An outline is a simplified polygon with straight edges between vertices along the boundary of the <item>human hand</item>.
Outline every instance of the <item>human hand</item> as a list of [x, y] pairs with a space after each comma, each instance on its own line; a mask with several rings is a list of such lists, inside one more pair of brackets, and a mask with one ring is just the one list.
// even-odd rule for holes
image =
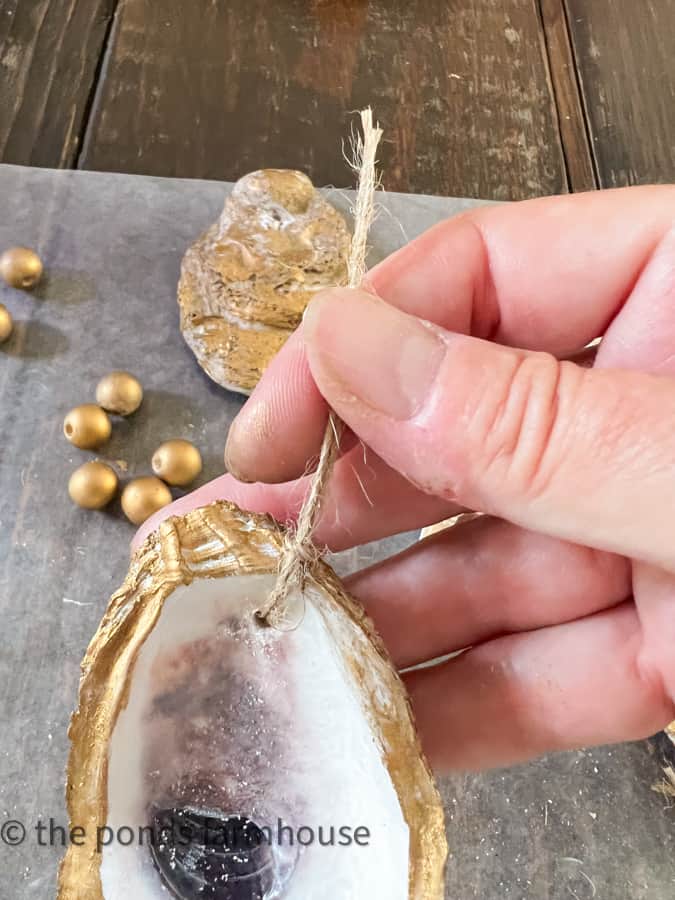
[[[222, 497], [286, 521], [297, 513], [307, 485], [301, 474], [320, 446], [328, 403], [352, 430], [332, 478], [316, 540], [336, 550], [431, 523], [468, 508], [488, 514], [427, 539], [401, 554], [352, 576], [346, 586], [364, 603], [401, 668], [468, 646], [472, 648], [444, 664], [405, 675], [425, 748], [436, 768], [478, 768], [509, 763], [549, 751], [647, 737], [675, 717], [675, 188], [629, 189], [477, 209], [437, 226], [372, 270], [361, 292], [333, 289], [312, 302], [302, 325], [273, 362], [233, 425], [227, 445], [228, 474], [172, 505], [144, 526], [140, 538], [167, 515]], [[593, 369], [565, 360], [602, 334]]]

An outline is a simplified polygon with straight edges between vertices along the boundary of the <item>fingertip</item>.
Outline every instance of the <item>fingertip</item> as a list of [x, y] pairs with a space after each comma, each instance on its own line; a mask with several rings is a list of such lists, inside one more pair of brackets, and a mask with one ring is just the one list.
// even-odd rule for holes
[[366, 294], [373, 298], [373, 293], [358, 288], [342, 287], [333, 287], [320, 291], [307, 306], [303, 317], [302, 330], [302, 339], [305, 344], [313, 340], [325, 314], [335, 306], [351, 302], [352, 298], [361, 294]]
[[272, 484], [293, 480], [304, 472], [308, 460], [319, 448], [327, 414], [327, 407], [311, 375], [306, 357], [301, 325], [270, 364], [249, 399], [231, 425], [225, 449], [225, 461], [228, 471], [240, 481], [249, 483], [258, 481]]
[[257, 395], [252, 395], [230, 426], [224, 452], [225, 469], [239, 481], [249, 483], [259, 480], [266, 481], [276, 481], [277, 458], [270, 459], [267, 451], [274, 433], [276, 393], [262, 388]]

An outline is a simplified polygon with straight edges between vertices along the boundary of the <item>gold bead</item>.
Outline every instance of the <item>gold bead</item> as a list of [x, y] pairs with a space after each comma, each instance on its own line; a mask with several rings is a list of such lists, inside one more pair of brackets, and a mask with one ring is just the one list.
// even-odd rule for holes
[[1, 343], [8, 339], [12, 333], [13, 329], [13, 320], [11, 315], [4, 305], [0, 303], [0, 343]]
[[72, 409], [64, 419], [63, 431], [66, 438], [73, 444], [82, 449], [95, 449], [109, 439], [111, 432], [111, 423], [107, 414], [98, 406], [94, 404], [85, 404]]
[[137, 378], [125, 371], [113, 371], [100, 380], [96, 389], [96, 401], [104, 409], [112, 413], [124, 416], [130, 415], [138, 409], [143, 399], [143, 389]]
[[112, 468], [106, 464], [99, 461], [91, 461], [82, 465], [72, 473], [68, 486], [69, 495], [75, 504], [86, 509], [99, 509], [105, 506], [114, 498], [118, 485], [118, 477]]
[[184, 486], [193, 481], [200, 473], [202, 469], [202, 460], [200, 452], [191, 442], [181, 439], [174, 439], [161, 444], [152, 456], [152, 468], [156, 475], [171, 485]]
[[4, 251], [0, 257], [0, 275], [12, 287], [28, 291], [37, 285], [43, 275], [43, 264], [39, 257], [33, 250], [23, 247], [13, 247]]
[[147, 476], [134, 479], [127, 484], [122, 493], [121, 500], [122, 509], [129, 520], [136, 525], [140, 525], [153, 514], [171, 502], [172, 498], [171, 492], [164, 482], [153, 476]]

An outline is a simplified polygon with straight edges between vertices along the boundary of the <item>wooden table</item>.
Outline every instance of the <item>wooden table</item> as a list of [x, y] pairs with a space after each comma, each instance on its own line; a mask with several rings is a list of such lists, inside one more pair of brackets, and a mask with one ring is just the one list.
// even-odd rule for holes
[[349, 111], [371, 103], [388, 134], [383, 159], [387, 189], [503, 200], [629, 184], [675, 181], [675, 0], [343, 0], [161, 0], [0, 0], [0, 162], [231, 180], [260, 166], [299, 167], [320, 184], [346, 184], [341, 146]]

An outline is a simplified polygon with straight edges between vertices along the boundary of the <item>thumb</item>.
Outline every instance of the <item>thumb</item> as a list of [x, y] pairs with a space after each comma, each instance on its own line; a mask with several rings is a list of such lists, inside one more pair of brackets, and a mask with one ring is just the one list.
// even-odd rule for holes
[[675, 571], [675, 380], [639, 372], [585, 369], [547, 354], [512, 349], [448, 331], [400, 311], [366, 292], [335, 289], [312, 301], [305, 315], [304, 330], [309, 367], [321, 393], [350, 428], [383, 459], [426, 492], [502, 517], [525, 527], [601, 549], [647, 560]]

